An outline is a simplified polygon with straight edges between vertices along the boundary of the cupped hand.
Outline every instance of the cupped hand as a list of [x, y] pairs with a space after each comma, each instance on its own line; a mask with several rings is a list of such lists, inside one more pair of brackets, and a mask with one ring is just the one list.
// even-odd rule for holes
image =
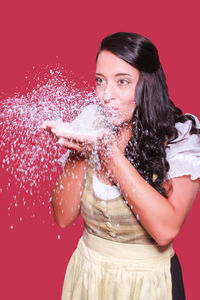
[[57, 143], [69, 149], [81, 152], [90, 153], [98, 152], [100, 149], [105, 148], [108, 143], [110, 143], [110, 138], [111, 132], [105, 129], [96, 131], [84, 131], [80, 132], [80, 130], [69, 123], [65, 122], [66, 123], [59, 123], [55, 121], [46, 120], [41, 124], [41, 128], [52, 134], [57, 141]]
[[78, 132], [73, 132], [63, 131], [59, 129], [55, 128], [53, 129], [52, 130], [53, 134], [58, 138], [58, 142], [59, 144], [68, 148], [72, 150], [87, 152], [89, 154], [94, 153], [98, 153], [103, 151], [105, 152], [110, 144], [113, 138], [112, 136], [113, 136], [112, 132], [105, 130], [100, 131], [96, 134], [95, 135], [87, 133], [81, 134]]
[[116, 151], [124, 154], [126, 146], [132, 135], [132, 126], [126, 124], [122, 126], [115, 131], [112, 131], [108, 129], [104, 129], [100, 130], [94, 134], [94, 132], [86, 132], [74, 131], [69, 123], [65, 123], [63, 127], [59, 127], [56, 121], [51, 121], [47, 120], [42, 123], [41, 127], [53, 135], [57, 139], [57, 143], [69, 149], [81, 152], [86, 154], [97, 153], [99, 154], [100, 158], [108, 157], [113, 155]]
[[126, 147], [133, 134], [132, 128], [132, 124], [130, 123], [126, 123], [119, 127], [115, 133], [112, 138], [112, 142], [109, 145], [108, 150], [105, 154], [105, 152], [99, 153], [100, 155], [100, 159], [108, 159], [115, 156], [116, 153], [120, 153], [124, 155]]

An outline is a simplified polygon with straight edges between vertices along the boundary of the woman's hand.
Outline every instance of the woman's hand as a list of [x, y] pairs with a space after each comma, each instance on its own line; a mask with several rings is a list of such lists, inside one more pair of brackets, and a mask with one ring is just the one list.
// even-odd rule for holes
[[124, 155], [126, 147], [128, 143], [131, 138], [133, 133], [132, 129], [132, 125], [130, 124], [125, 123], [120, 127], [117, 130], [112, 136], [112, 141], [111, 139], [107, 141], [108, 144], [107, 151], [99, 151], [99, 156], [104, 160], [108, 159], [114, 156], [115, 156], [116, 153], [120, 153]]
[[40, 126], [40, 127], [46, 131], [51, 135], [52, 135], [55, 140], [57, 141], [57, 137], [53, 134], [52, 129], [56, 127], [56, 121], [53, 121], [47, 120], [43, 122]]
[[47, 120], [42, 123], [41, 128], [42, 128], [52, 134], [57, 141], [57, 143], [71, 150], [77, 151], [81, 154], [88, 155], [92, 153], [97, 153], [100, 151], [106, 152], [108, 145], [110, 145], [112, 139], [113, 139], [111, 131], [105, 130], [99, 131], [94, 134], [93, 135], [94, 131], [88, 132], [80, 132], [80, 129], [76, 128], [69, 123], [60, 124], [55, 121], [51, 121]]
[[83, 154], [89, 155], [93, 153], [98, 153], [99, 157], [103, 159], [108, 158], [114, 155], [117, 151], [124, 154], [126, 146], [132, 135], [132, 128], [131, 124], [124, 124], [115, 131], [111, 131], [107, 129], [103, 129], [94, 135], [89, 132], [84, 133], [80, 133], [78, 130], [76, 131], [71, 130], [72, 128], [70, 124], [66, 123], [62, 127], [58, 126], [57, 122], [53, 121], [45, 121], [40, 127], [44, 129], [53, 135], [57, 139], [57, 143], [69, 149], [77, 151]]
[[84, 134], [80, 134], [77, 130], [77, 132], [70, 133], [69, 131], [56, 128], [51, 129], [53, 133], [58, 139], [58, 143], [70, 149], [83, 152], [90, 154], [95, 153], [99, 155], [100, 159], [108, 158], [113, 155], [117, 152], [124, 154], [126, 146], [132, 135], [132, 128], [130, 124], [125, 124], [119, 128], [115, 131], [105, 130], [107, 129], [101, 131], [96, 135]]
[[87, 134], [82, 134], [77, 131], [78, 132], [71, 132], [57, 128], [52, 128], [52, 133], [58, 138], [58, 142], [57, 143], [70, 149], [78, 151], [85, 152], [89, 154], [93, 153], [97, 153], [100, 151], [106, 151], [107, 146], [110, 141], [110, 137], [111, 133], [106, 130], [102, 131], [95, 135], [85, 133]]

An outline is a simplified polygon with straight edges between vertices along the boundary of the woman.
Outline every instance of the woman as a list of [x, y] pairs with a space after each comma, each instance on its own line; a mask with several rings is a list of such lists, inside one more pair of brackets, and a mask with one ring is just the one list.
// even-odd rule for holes
[[[200, 125], [197, 118], [189, 114], [183, 115], [181, 110], [175, 106], [169, 98], [165, 77], [155, 46], [147, 39], [137, 34], [121, 32], [109, 35], [101, 42], [96, 61], [96, 82], [99, 105], [108, 117], [114, 129], [110, 131], [106, 130], [96, 138], [63, 133], [49, 125], [53, 133], [58, 136], [60, 144], [71, 150], [63, 171], [52, 192], [52, 203], [56, 222], [62, 227], [71, 224], [81, 213], [84, 219], [85, 229], [76, 249], [72, 256], [67, 269], [62, 294], [62, 300], [74, 299], [95, 300], [125, 299], [144, 300], [185, 299], [180, 264], [171, 244], [179, 232], [190, 210], [200, 188]], [[95, 149], [98, 159], [92, 161]]]

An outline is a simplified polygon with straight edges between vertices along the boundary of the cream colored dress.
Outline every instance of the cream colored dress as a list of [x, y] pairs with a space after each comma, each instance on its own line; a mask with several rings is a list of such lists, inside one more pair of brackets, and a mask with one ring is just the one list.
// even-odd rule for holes
[[[96, 175], [94, 166], [91, 166], [88, 171], [84, 188], [81, 206], [81, 212], [84, 222], [85, 229], [83, 235], [80, 239], [77, 248], [72, 255], [68, 265], [64, 281], [62, 293], [62, 300], [172, 300], [172, 286], [170, 268], [170, 262], [171, 258], [174, 254], [172, 244], [164, 247], [158, 246], [151, 236], [148, 234], [139, 221], [139, 216], [135, 216], [132, 210], [122, 197], [116, 187], [110, 187], [98, 181]], [[179, 137], [184, 136], [185, 140], [177, 144], [172, 145], [166, 150], [172, 173], [169, 172], [168, 177], [169, 178], [190, 174], [193, 180], [200, 177], [200, 137], [189, 135], [189, 130], [191, 126], [190, 120], [183, 124], [177, 123], [179, 127]], [[180, 171], [178, 165], [178, 159], [182, 164], [184, 160], [182, 155], [184, 155], [186, 164], [186, 169], [181, 165], [182, 170]], [[173, 158], [177, 167], [173, 169]]]

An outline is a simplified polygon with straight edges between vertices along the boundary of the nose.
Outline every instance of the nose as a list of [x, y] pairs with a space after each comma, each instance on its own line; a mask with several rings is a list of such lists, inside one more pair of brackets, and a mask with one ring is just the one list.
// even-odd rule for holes
[[110, 86], [109, 88], [108, 85], [102, 92], [101, 98], [104, 103], [108, 103], [115, 99], [117, 97], [115, 97], [113, 92]]

